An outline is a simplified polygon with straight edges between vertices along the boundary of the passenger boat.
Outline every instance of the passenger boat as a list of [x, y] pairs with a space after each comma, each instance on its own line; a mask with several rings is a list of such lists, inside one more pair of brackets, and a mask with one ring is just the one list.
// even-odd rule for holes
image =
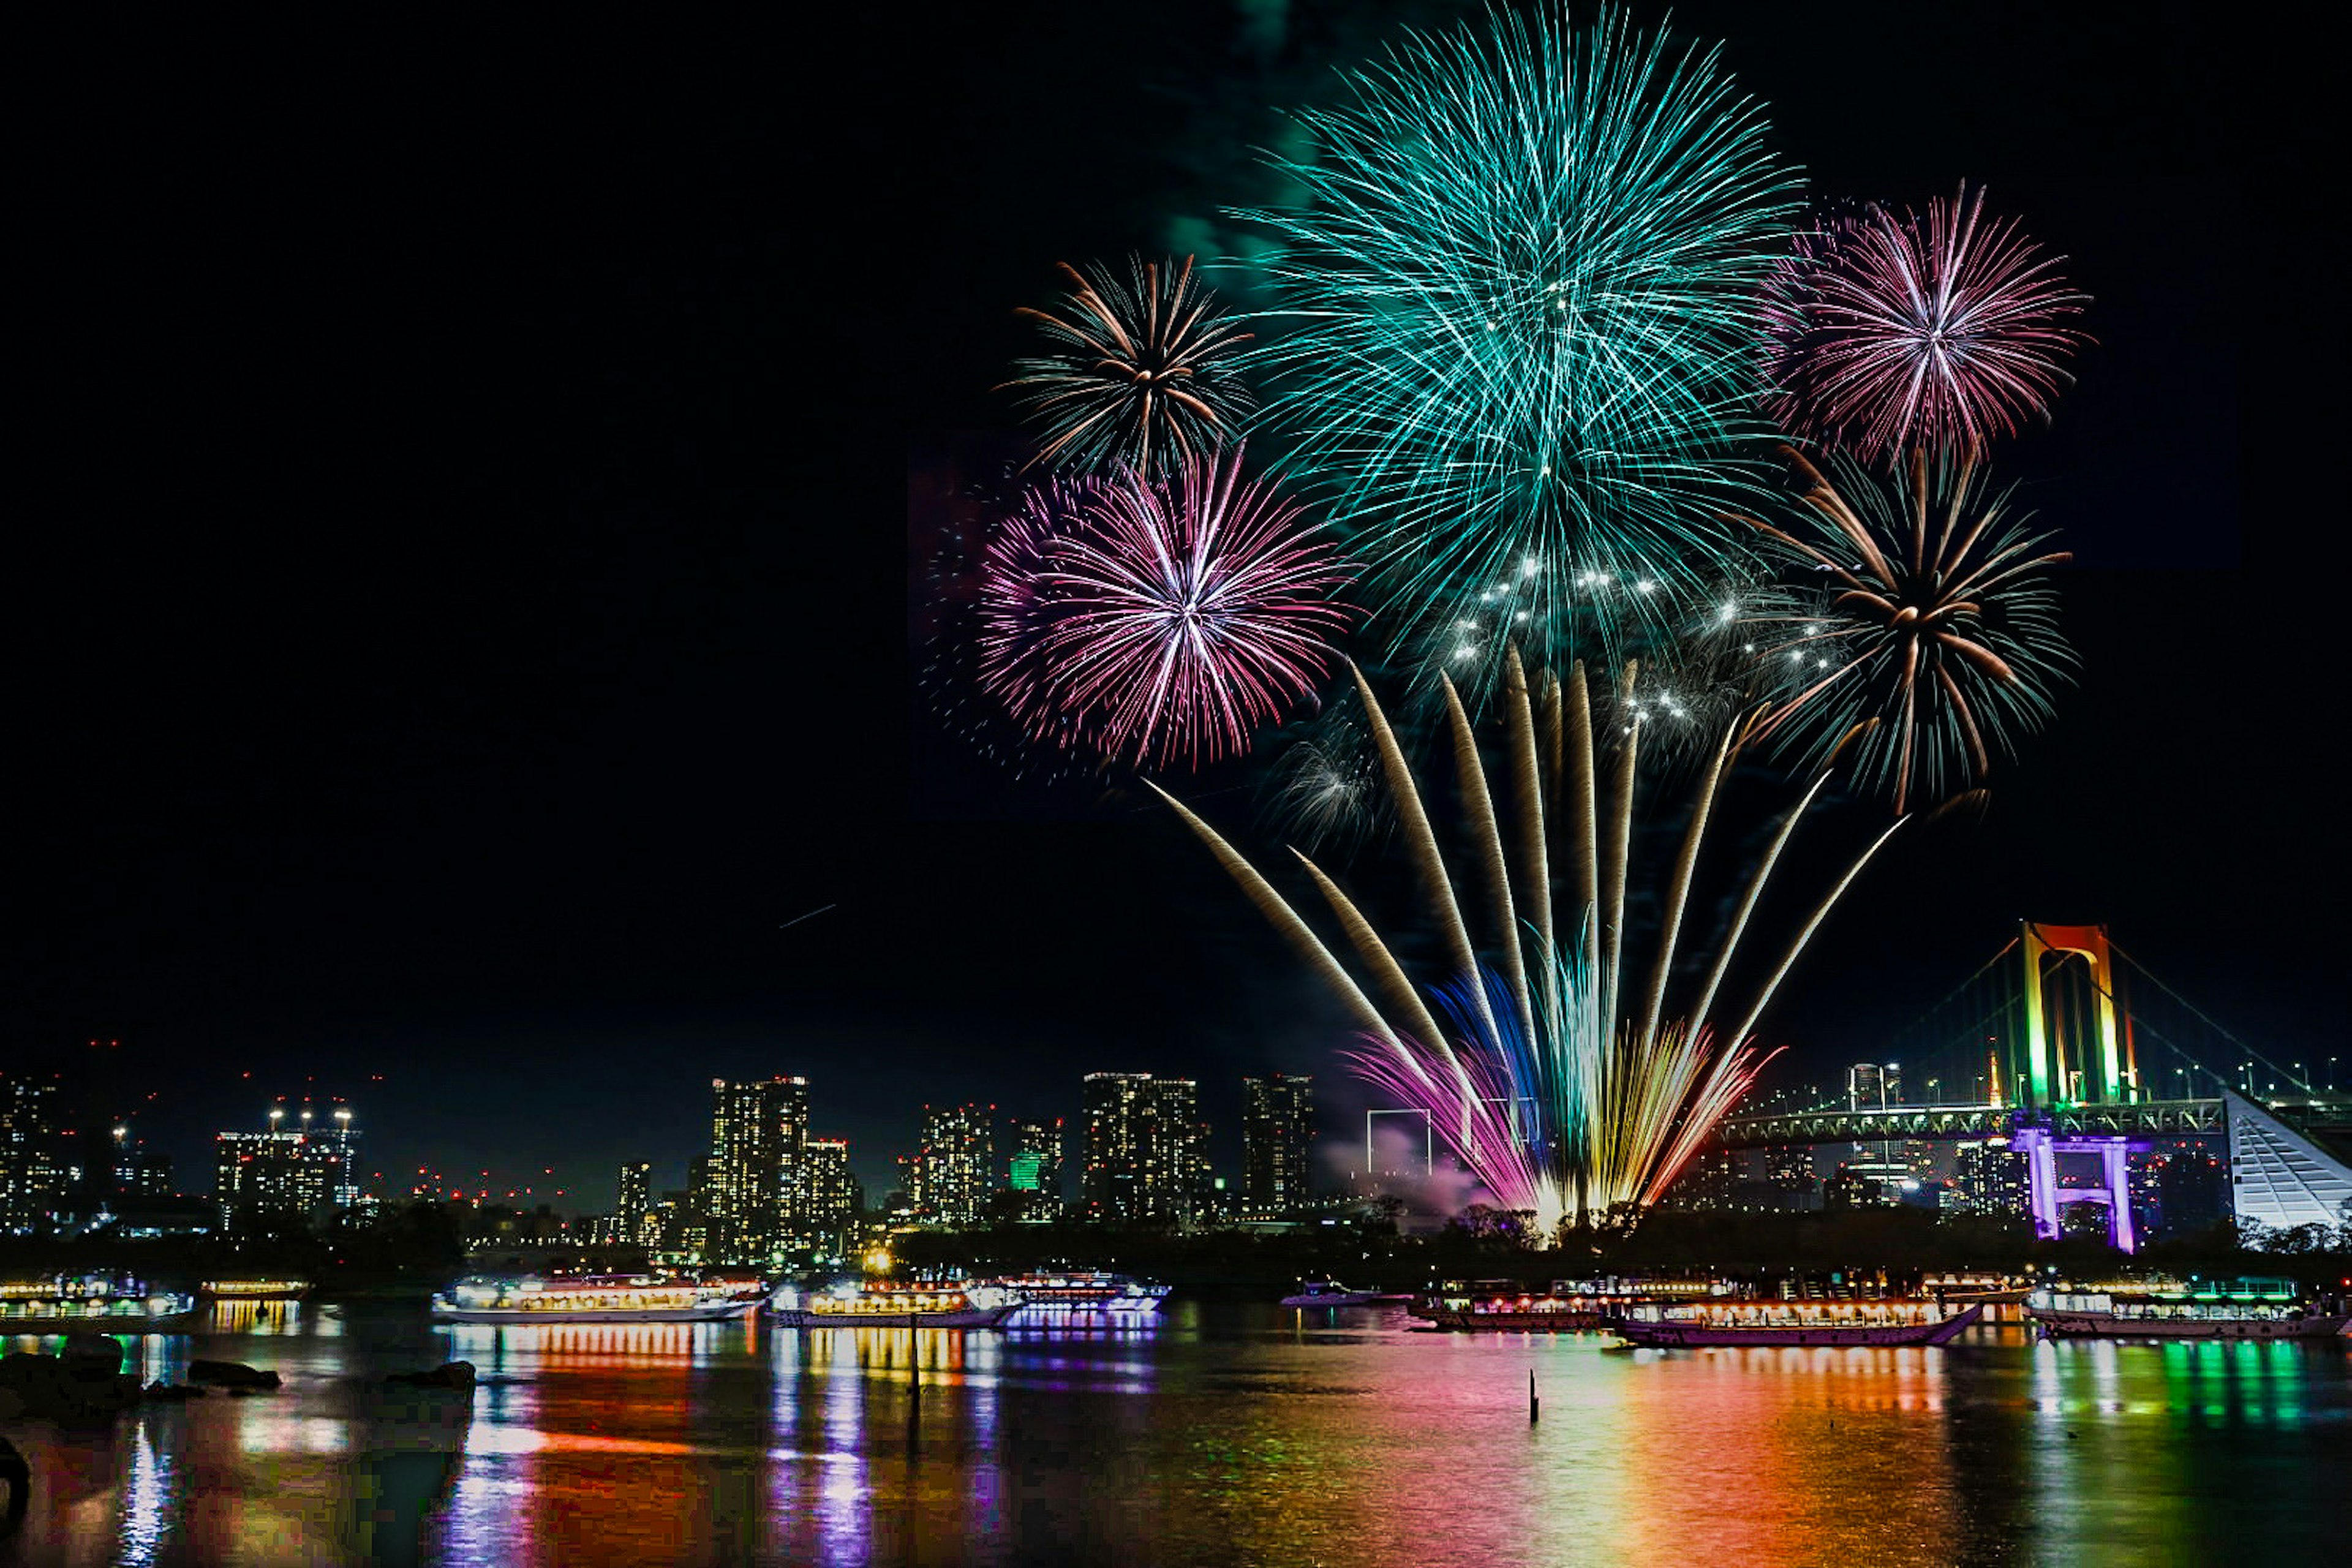
[[311, 1288], [306, 1280], [289, 1279], [241, 1279], [203, 1281], [198, 1287], [198, 1295], [215, 1300], [268, 1300], [299, 1299]]
[[1552, 1281], [1547, 1291], [1538, 1292], [1515, 1280], [1447, 1281], [1419, 1297], [1409, 1310], [1441, 1330], [1461, 1331], [1559, 1332], [1593, 1331], [1607, 1326], [1613, 1315], [1641, 1302], [1700, 1300], [1729, 1293], [1730, 1285], [1710, 1279], [1609, 1279]]
[[805, 1295], [790, 1288], [777, 1291], [771, 1307], [772, 1321], [782, 1328], [873, 1327], [972, 1329], [999, 1327], [1024, 1306], [1022, 1298], [1003, 1287], [986, 1284], [869, 1284], [845, 1286], [824, 1293]]
[[744, 1316], [760, 1307], [764, 1288], [733, 1281], [708, 1284], [686, 1277], [596, 1276], [503, 1279], [473, 1276], [434, 1296], [430, 1313], [435, 1321], [472, 1324], [693, 1322], [722, 1321]]
[[1333, 1279], [1303, 1281], [1299, 1290], [1282, 1299], [1279, 1305], [1285, 1308], [1300, 1309], [1349, 1307], [1381, 1304], [1412, 1299], [1410, 1293], [1395, 1293], [1351, 1289]]
[[1077, 1270], [1033, 1273], [985, 1281], [987, 1286], [1014, 1294], [1031, 1310], [1127, 1313], [1155, 1313], [1171, 1289], [1167, 1285], [1139, 1281], [1126, 1275], [1097, 1270]]
[[2329, 1297], [2315, 1302], [2303, 1299], [2291, 1280], [2246, 1279], [2222, 1284], [2171, 1289], [2072, 1289], [2063, 1286], [2036, 1290], [2026, 1300], [2026, 1310], [2045, 1337], [2189, 1341], [2333, 1340], [2342, 1335], [2352, 1318], [2344, 1302]]
[[1920, 1282], [1920, 1293], [1951, 1301], [1979, 1301], [1990, 1305], [2013, 1305], [2023, 1302], [2033, 1287], [2000, 1274], [1950, 1273], [1925, 1277]]
[[195, 1300], [186, 1292], [152, 1290], [137, 1280], [113, 1276], [57, 1276], [36, 1280], [0, 1282], [0, 1338], [20, 1334], [49, 1334], [68, 1332], [140, 1333], [176, 1330], [193, 1312]]
[[1608, 1331], [1637, 1346], [1662, 1348], [1739, 1347], [1941, 1346], [1979, 1321], [1986, 1307], [1979, 1300], [1955, 1310], [1942, 1302], [1904, 1299], [1871, 1300], [1734, 1300], [1682, 1304], [1651, 1303], [1622, 1309], [1607, 1323]]

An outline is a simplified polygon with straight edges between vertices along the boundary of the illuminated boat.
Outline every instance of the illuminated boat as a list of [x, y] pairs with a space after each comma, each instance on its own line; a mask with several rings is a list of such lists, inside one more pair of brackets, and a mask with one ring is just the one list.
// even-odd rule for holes
[[758, 1309], [764, 1292], [761, 1287], [732, 1281], [705, 1283], [685, 1278], [638, 1275], [502, 1279], [472, 1276], [433, 1296], [431, 1314], [435, 1321], [472, 1324], [703, 1322], [740, 1318]]
[[845, 1285], [825, 1293], [806, 1295], [789, 1288], [777, 1291], [772, 1304], [772, 1321], [782, 1328], [869, 1327], [969, 1329], [999, 1327], [1024, 1306], [1022, 1297], [1001, 1286], [987, 1284], [894, 1284]]
[[2333, 1340], [2342, 1335], [2352, 1317], [2342, 1301], [2331, 1298], [2314, 1302], [2304, 1300], [2292, 1281], [2282, 1279], [2244, 1279], [2167, 1290], [2055, 1287], [2033, 1291], [2026, 1300], [2026, 1310], [2045, 1337], [2188, 1341]]
[[2010, 1276], [1984, 1273], [1949, 1273], [1927, 1276], [1921, 1280], [1919, 1293], [1958, 1302], [1979, 1301], [1990, 1305], [2014, 1305], [2023, 1302], [2033, 1287], [2029, 1283], [2021, 1283]]
[[1015, 1294], [1027, 1308], [1042, 1311], [1099, 1311], [1118, 1313], [1155, 1313], [1171, 1289], [1167, 1285], [1139, 1281], [1125, 1275], [1097, 1270], [1036, 1272], [986, 1281], [987, 1286]]
[[1561, 1332], [1592, 1331], [1607, 1327], [1613, 1316], [1643, 1302], [1702, 1300], [1727, 1294], [1731, 1288], [1723, 1282], [1702, 1279], [1608, 1279], [1554, 1281], [1541, 1293], [1514, 1280], [1448, 1281], [1421, 1295], [1408, 1310], [1439, 1329], [1454, 1331]]
[[137, 1333], [175, 1331], [194, 1310], [194, 1298], [185, 1292], [151, 1290], [139, 1281], [113, 1276], [58, 1276], [37, 1280], [0, 1282], [0, 1338], [20, 1334], [49, 1334], [68, 1332]]
[[308, 1281], [290, 1279], [239, 1279], [204, 1281], [199, 1285], [198, 1295], [215, 1300], [266, 1300], [299, 1299], [310, 1289]]
[[1352, 1289], [1334, 1280], [1304, 1280], [1299, 1290], [1282, 1299], [1278, 1304], [1285, 1308], [1297, 1309], [1349, 1307], [1382, 1304], [1412, 1300], [1410, 1293], [1394, 1293]]
[[1986, 1306], [1979, 1300], [1956, 1310], [1940, 1301], [1905, 1299], [1871, 1300], [1736, 1300], [1691, 1303], [1648, 1303], [1619, 1310], [1606, 1324], [1608, 1331], [1637, 1346], [1659, 1348], [1920, 1346], [1941, 1346], [1980, 1321]]

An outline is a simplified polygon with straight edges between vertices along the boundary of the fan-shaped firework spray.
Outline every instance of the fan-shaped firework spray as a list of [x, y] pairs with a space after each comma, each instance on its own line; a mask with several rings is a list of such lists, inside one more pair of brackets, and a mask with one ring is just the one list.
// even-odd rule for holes
[[[1427, 1110], [1434, 1131], [1507, 1206], [1532, 1210], [1538, 1229], [1654, 1203], [1750, 1082], [1764, 1059], [1748, 1039], [1757, 1019], [1827, 914], [1894, 827], [1880, 832], [1827, 889], [1745, 1010], [1717, 1012], [1727, 974], [1790, 837], [1827, 776], [1815, 782], [1786, 816], [1751, 875], [1704, 982], [1678, 1022], [1665, 1009], [1694, 875], [1719, 787], [1732, 768], [1741, 731], [1726, 731], [1701, 775], [1680, 851], [1660, 890], [1661, 936], [1646, 974], [1636, 970], [1625, 939], [1632, 807], [1642, 723], [1618, 743], [1605, 782], [1583, 670], [1533, 692], [1513, 658], [1506, 670], [1504, 763], [1495, 769], [1482, 760], [1466, 709], [1447, 687], [1454, 767], [1473, 869], [1459, 879], [1449, 870], [1420, 787], [1370, 687], [1357, 679], [1405, 850], [1446, 953], [1444, 977], [1419, 984], [1345, 892], [1311, 860], [1299, 857], [1345, 933], [1363, 984], [1263, 875], [1196, 816], [1169, 798], [1181, 817], [1363, 1025], [1366, 1074], [1404, 1104]], [[1470, 912], [1483, 906], [1487, 934], [1482, 953]], [[1554, 849], [1565, 852], [1567, 874], [1555, 880]]]

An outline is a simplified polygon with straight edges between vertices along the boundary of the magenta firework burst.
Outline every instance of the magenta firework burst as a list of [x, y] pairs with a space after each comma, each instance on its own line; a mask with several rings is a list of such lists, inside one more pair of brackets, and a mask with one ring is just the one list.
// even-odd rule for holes
[[2060, 363], [2090, 339], [2071, 323], [2088, 301], [2055, 270], [2063, 258], [2048, 257], [2009, 219], [1987, 219], [1980, 188], [1972, 198], [1963, 184], [1953, 202], [1931, 201], [1924, 216], [1872, 205], [1856, 216], [1828, 220], [1801, 237], [1767, 291], [1767, 374], [1778, 390], [1775, 411], [1785, 429], [1846, 448], [1867, 462], [1916, 447], [1958, 453], [2046, 415], [2049, 402], [2070, 378]]
[[1154, 478], [1122, 466], [1109, 479], [1053, 481], [1032, 489], [990, 546], [982, 585], [982, 679], [1037, 740], [1145, 765], [1186, 761], [1196, 766], [1247, 750], [1253, 732], [1307, 696], [1336, 658], [1329, 640], [1345, 630], [1352, 615], [1331, 596], [1351, 580], [1350, 570], [1271, 480], [1243, 483], [1238, 448]]

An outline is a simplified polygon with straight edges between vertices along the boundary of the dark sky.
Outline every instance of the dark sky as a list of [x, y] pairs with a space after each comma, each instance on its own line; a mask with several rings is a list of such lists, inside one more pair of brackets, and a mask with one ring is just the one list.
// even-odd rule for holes
[[[1079, 1072], [1118, 1068], [1202, 1075], [1231, 1160], [1234, 1077], [1267, 1068], [1326, 1073], [1343, 1022], [1169, 820], [1123, 800], [1027, 799], [950, 755], [915, 692], [908, 616], [908, 452], [1007, 422], [991, 393], [1055, 262], [1185, 242], [1255, 187], [1247, 146], [1391, 26], [1380, 6], [967, 7], [909, 37], [878, 20], [773, 40], [373, 38], [109, 42], [57, 63], [26, 229], [38, 281], [17, 295], [37, 342], [5, 587], [15, 689], [0, 1049], [14, 1063], [120, 1037], [119, 1102], [185, 1165], [282, 1092], [351, 1095], [378, 1169], [494, 1170], [606, 1201], [614, 1161], [650, 1156], [672, 1183], [704, 1137], [711, 1076], [807, 1073], [820, 1130], [845, 1133], [877, 1184], [927, 1100], [1076, 1116]], [[1865, 1050], [1998, 948], [2020, 915], [2096, 921], [2233, 1030], [2288, 1055], [2342, 1032], [2335, 617], [2300, 552], [2340, 512], [2294, 425], [2291, 366], [2341, 327], [2292, 319], [2311, 287], [2285, 241], [2320, 203], [2310, 140], [2253, 125], [2210, 7], [2144, 5], [2124, 25], [2065, 7], [1678, 6], [1679, 29], [1729, 40], [1728, 60], [1823, 194], [1925, 201], [1969, 176], [2071, 260], [2097, 337], [2053, 426], [2003, 456], [2078, 555], [2063, 591], [2086, 676], [1976, 828], [1917, 835], [1878, 867], [1806, 963], [1773, 1027], [1808, 1065]]]

